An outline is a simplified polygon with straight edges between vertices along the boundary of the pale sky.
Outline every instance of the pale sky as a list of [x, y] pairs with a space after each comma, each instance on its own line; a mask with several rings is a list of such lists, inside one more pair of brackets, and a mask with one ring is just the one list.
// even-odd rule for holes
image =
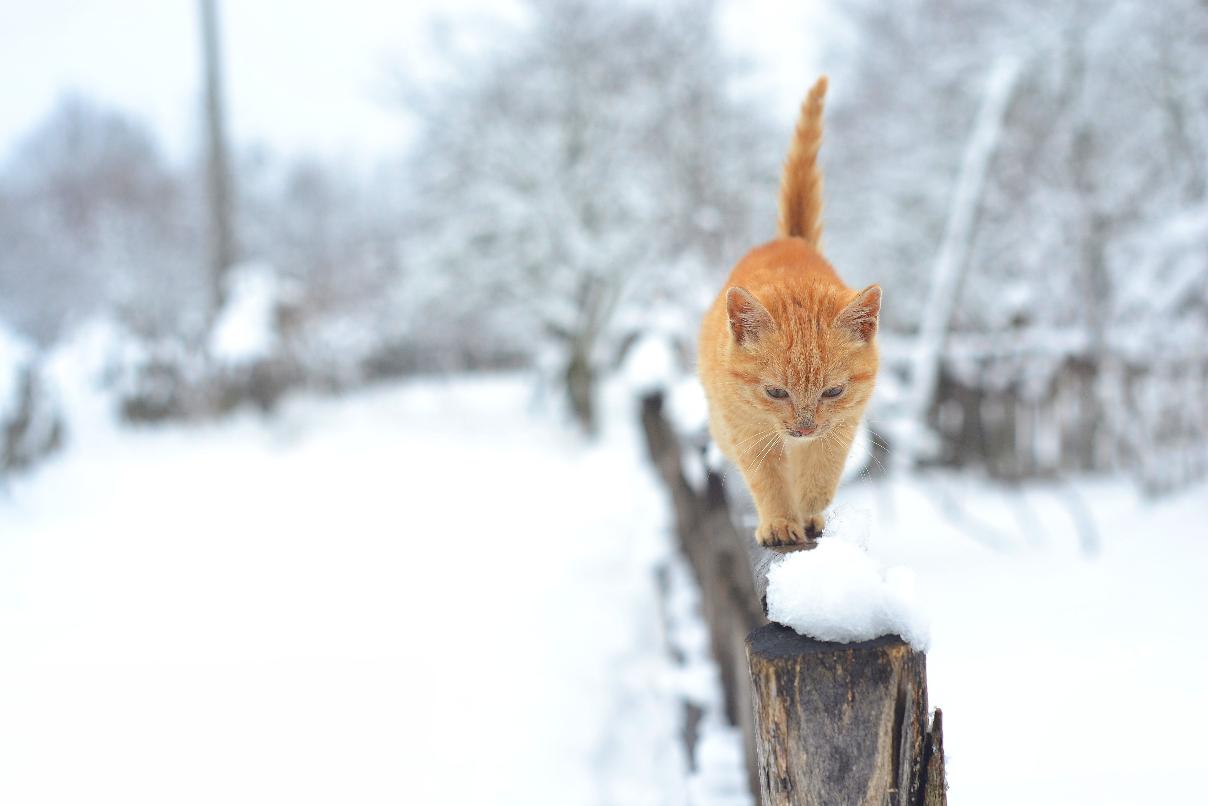
[[[426, 36], [434, 15], [468, 15], [476, 21], [518, 18], [514, 0], [239, 0], [220, 3], [227, 86], [227, 102], [233, 139], [242, 146], [257, 141], [287, 152], [377, 158], [397, 152], [411, 128], [406, 115], [389, 101], [390, 67], [421, 62], [432, 47]], [[174, 157], [194, 148], [199, 92], [196, 0], [0, 0], [0, 155], [6, 155], [16, 141], [50, 110], [61, 93], [74, 89], [147, 120]], [[817, 72], [818, 43], [808, 33], [816, 0], [732, 0], [724, 6], [723, 25], [732, 47], [756, 59], [756, 83], [783, 107], [783, 119], [792, 120], [800, 97]]]

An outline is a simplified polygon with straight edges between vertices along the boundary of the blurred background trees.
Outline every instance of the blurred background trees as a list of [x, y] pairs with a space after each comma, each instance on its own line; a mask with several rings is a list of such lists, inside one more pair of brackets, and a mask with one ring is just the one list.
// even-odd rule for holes
[[142, 337], [154, 338], [168, 332], [197, 333], [203, 326], [204, 299], [196, 299], [201, 274], [193, 256], [201, 244], [196, 205], [201, 198], [189, 188], [188, 178], [163, 160], [151, 133], [138, 122], [78, 97], [67, 97], [22, 142], [0, 170], [0, 224], [5, 248], [0, 251], [0, 316], [42, 346], [50, 346], [87, 317], [113, 313]]
[[1011, 4], [920, 0], [905, 4], [847, 3], [848, 22], [859, 32], [858, 47], [839, 63], [828, 152], [832, 257], [886, 284], [890, 330], [908, 337], [920, 327], [931, 267], [952, 204], [959, 163], [992, 65], [1008, 57], [1020, 65], [983, 191], [975, 201], [975, 220], [955, 312], [944, 350], [941, 389], [927, 417], [940, 438], [933, 462], [980, 466], [1006, 479], [1073, 470], [1133, 469], [1155, 490], [1204, 473], [1208, 424], [1202, 404], [1208, 380], [1208, 202], [1204, 180], [1208, 157], [1208, 7], [1190, 0], [1155, 6], [1138, 3]]
[[477, 318], [515, 351], [548, 359], [578, 422], [589, 432], [595, 431], [595, 390], [601, 374], [617, 366], [625, 348], [660, 308], [679, 306], [716, 282], [716, 269], [766, 232], [771, 213], [767, 188], [774, 186], [777, 140], [764, 115], [727, 92], [738, 67], [722, 51], [711, 7], [676, 3], [652, 7], [579, 1], [539, 0], [531, 4], [532, 25], [479, 62], [451, 72], [459, 78], [429, 89], [412, 174], [417, 182], [409, 271], [443, 276], [465, 296], [462, 320]]
[[[116, 408], [135, 420], [210, 416], [249, 401], [268, 408], [290, 388], [339, 389], [403, 373], [533, 367], [588, 433], [596, 426], [596, 389], [644, 333], [669, 338], [685, 372], [690, 371], [697, 318], [745, 248], [773, 235], [777, 174], [792, 114], [743, 88], [743, 65], [723, 43], [720, 5], [531, 0], [514, 26], [493, 30], [485, 46], [449, 55], [436, 83], [404, 74], [401, 109], [419, 122], [409, 149], [365, 172], [328, 157], [286, 158], [266, 148], [233, 143], [228, 160], [240, 262], [225, 266], [235, 298], [213, 314], [207, 159], [169, 160], [144, 124], [81, 97], [65, 98], [0, 165], [0, 318], [14, 342], [30, 345], [0, 373], [34, 372], [88, 323], [103, 319], [115, 345], [102, 376]], [[852, 284], [884, 283], [886, 376], [872, 418], [891, 448], [921, 428], [908, 418], [913, 357], [944, 234], [958, 204], [970, 222], [956, 272], [953, 315], [935, 352], [939, 382], [925, 416], [922, 462], [979, 469], [1009, 480], [1067, 472], [1129, 470], [1155, 491], [1178, 486], [1208, 467], [1208, 149], [1208, 8], [1196, 1], [1067, 4], [846, 0], [800, 36], [823, 40], [833, 87], [826, 145], [828, 254]], [[992, 70], [1006, 61], [1018, 64], [975, 194], [955, 193]], [[239, 310], [261, 310], [258, 349], [216, 350], [214, 328]]]

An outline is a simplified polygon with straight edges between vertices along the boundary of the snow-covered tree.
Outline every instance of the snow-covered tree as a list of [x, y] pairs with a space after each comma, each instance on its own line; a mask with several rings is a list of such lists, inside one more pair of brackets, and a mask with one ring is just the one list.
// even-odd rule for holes
[[551, 357], [577, 420], [590, 432], [595, 426], [594, 397], [599, 373], [614, 365], [628, 340], [642, 329], [644, 318], [662, 305], [696, 305], [755, 238], [770, 236], [774, 220], [771, 208], [780, 143], [762, 117], [727, 90], [738, 71], [721, 49], [709, 5], [651, 6], [593, 0], [535, 0], [528, 5], [528, 24], [472, 63], [458, 65], [457, 76], [425, 99], [423, 133], [415, 153], [418, 204], [409, 234], [408, 271], [426, 285], [414, 316], [436, 334], [475, 330], [527, 354]]
[[76, 97], [66, 98], [19, 146], [0, 170], [0, 230], [5, 248], [0, 251], [0, 314], [18, 329], [45, 345], [97, 312], [117, 312], [133, 330], [149, 335], [196, 331], [204, 321], [204, 280], [188, 182], [165, 162], [148, 132], [140, 123]]
[[[206, 355], [213, 340], [212, 279], [206, 248], [204, 183], [196, 163], [173, 164], [163, 157], [149, 131], [136, 120], [81, 98], [69, 97], [29, 133], [0, 168], [0, 317], [44, 350], [97, 319], [105, 332], [119, 332], [140, 349], [124, 351], [119, 395], [128, 416], [139, 419], [206, 415], [245, 402], [254, 385], [229, 381], [248, 374], [248, 367], [232, 368], [224, 355]], [[236, 165], [242, 174], [243, 247], [271, 272], [283, 304], [282, 338], [252, 373], [262, 377], [269, 368], [274, 385], [345, 385], [364, 379], [365, 366], [400, 340], [393, 290], [399, 274], [401, 219], [397, 175], [361, 179], [335, 164], [315, 160], [281, 161], [251, 149]]]
[[[1208, 202], [1208, 7], [1194, 0], [1157, 4], [1090, 0], [1070, 4], [920, 1], [889, 4], [852, 0], [846, 4], [847, 51], [835, 54], [835, 99], [830, 131], [829, 243], [838, 264], [885, 286], [887, 331], [927, 335], [925, 322], [946, 317], [944, 339], [936, 340], [946, 386], [930, 415], [948, 442], [945, 459], [984, 462], [997, 472], [1014, 474], [1070, 468], [1138, 467], [1170, 423], [1169, 415], [1143, 402], [1146, 384], [1171, 372], [1197, 381], [1168, 392], [1189, 408], [1208, 364], [1208, 311], [1195, 271], [1181, 255], [1193, 220]], [[995, 64], [1017, 63], [978, 193], [962, 193], [963, 167]], [[1202, 444], [1208, 423], [1199, 415], [1185, 417], [1177, 445]], [[967, 220], [955, 245], [944, 237], [951, 221]], [[946, 277], [957, 280], [947, 295], [928, 292]], [[955, 250], [958, 260], [939, 260], [941, 252]], [[950, 319], [936, 303], [952, 302]]]
[[242, 247], [276, 272], [282, 307], [280, 348], [303, 375], [317, 384], [342, 386], [364, 379], [368, 365], [407, 336], [401, 325], [396, 296], [402, 273], [401, 237], [404, 227], [399, 187], [403, 184], [397, 168], [383, 167], [370, 177], [348, 170], [339, 164], [311, 158], [282, 161], [263, 155], [240, 161]]

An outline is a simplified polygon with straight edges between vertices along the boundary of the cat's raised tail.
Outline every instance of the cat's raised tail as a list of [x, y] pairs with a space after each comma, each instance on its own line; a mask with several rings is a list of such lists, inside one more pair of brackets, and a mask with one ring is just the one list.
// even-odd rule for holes
[[783, 238], [792, 237], [802, 238], [815, 247], [819, 247], [822, 231], [822, 173], [817, 161], [822, 139], [822, 126], [824, 99], [828, 84], [825, 74], [817, 80], [804, 101], [785, 165], [781, 185], [779, 216], [779, 236]]

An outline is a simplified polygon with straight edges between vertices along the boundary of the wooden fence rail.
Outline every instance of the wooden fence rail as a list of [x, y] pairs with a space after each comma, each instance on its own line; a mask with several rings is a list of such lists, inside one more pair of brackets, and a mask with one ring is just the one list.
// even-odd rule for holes
[[654, 392], [642, 400], [641, 419], [650, 456], [670, 494], [674, 509], [679, 545], [700, 587], [702, 606], [723, 687], [727, 719], [743, 732], [751, 791], [768, 806], [841, 806], [852, 804], [907, 806], [944, 806], [946, 802], [942, 744], [942, 715], [938, 710], [929, 726], [925, 655], [894, 636], [853, 644], [814, 641], [768, 621], [765, 615], [766, 570], [776, 557], [735, 528], [721, 475], [708, 471], [699, 490], [689, 482], [683, 465], [684, 445], [663, 415], [663, 395]]

